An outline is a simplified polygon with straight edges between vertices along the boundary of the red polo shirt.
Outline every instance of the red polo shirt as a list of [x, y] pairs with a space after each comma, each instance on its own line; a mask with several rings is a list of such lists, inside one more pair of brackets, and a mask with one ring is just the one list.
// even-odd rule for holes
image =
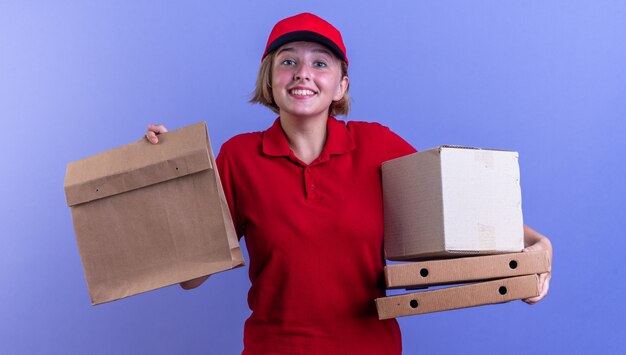
[[401, 354], [401, 336], [396, 320], [378, 321], [374, 299], [385, 295], [383, 273], [383, 220], [380, 166], [381, 162], [415, 152], [414, 148], [386, 127], [376, 123], [338, 121], [331, 117], [327, 124], [327, 142], [319, 157], [308, 165], [299, 160], [290, 148], [278, 118], [267, 131], [237, 135], [223, 144], [216, 162], [238, 235], [245, 236], [250, 259], [249, 274], [251, 285], [248, 296], [248, 303], [252, 313], [244, 325], [244, 354]]

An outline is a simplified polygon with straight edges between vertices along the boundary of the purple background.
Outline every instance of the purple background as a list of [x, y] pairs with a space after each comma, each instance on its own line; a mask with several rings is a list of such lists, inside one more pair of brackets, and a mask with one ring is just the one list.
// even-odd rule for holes
[[353, 111], [349, 119], [377, 121], [386, 124], [420, 150], [443, 144], [454, 144], [507, 149], [520, 151], [525, 222], [551, 237], [555, 252], [550, 296], [536, 306], [515, 303], [401, 318], [405, 353], [615, 353], [626, 347], [624, 269], [625, 225], [626, 51], [626, 3], [621, 1], [461, 1], [352, 2], [320, 1], [310, 7], [299, 2], [210, 1], [0, 1], [0, 101], [2, 172], [0, 176], [0, 354], [139, 354], [201, 353], [233, 354], [241, 351], [243, 323], [249, 312], [246, 303], [247, 267], [220, 274], [192, 292], [169, 287], [96, 307], [91, 307], [63, 189], [66, 163], [140, 139], [148, 122], [165, 122], [170, 130], [206, 119], [216, 153], [223, 142], [237, 133], [266, 129], [275, 115], [263, 107], [247, 104], [268, 33], [278, 19], [303, 11], [316, 12], [342, 30], [349, 54]]

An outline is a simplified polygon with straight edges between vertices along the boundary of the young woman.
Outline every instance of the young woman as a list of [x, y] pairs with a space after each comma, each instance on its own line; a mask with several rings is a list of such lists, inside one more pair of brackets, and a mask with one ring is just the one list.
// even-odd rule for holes
[[[267, 106], [279, 115], [272, 126], [265, 131], [238, 135], [224, 143], [216, 160], [225, 192], [239, 237], [245, 236], [250, 259], [250, 288], [248, 302], [252, 313], [244, 326], [244, 354], [401, 354], [401, 331], [395, 320], [378, 321], [374, 299], [385, 295], [383, 275], [383, 221], [380, 167], [382, 162], [415, 152], [414, 148], [386, 127], [376, 123], [338, 121], [334, 116], [349, 114], [349, 94], [348, 60], [341, 34], [331, 24], [312, 14], [304, 13], [278, 21], [270, 34], [260, 67], [255, 94], [251, 101]], [[525, 226], [525, 239], [528, 249], [551, 249], [549, 239]], [[153, 143], [158, 143], [158, 134], [167, 131], [163, 125], [149, 125], [146, 137]], [[532, 303], [545, 297], [550, 280], [547, 273], [540, 278], [541, 296], [525, 301]], [[181, 283], [182, 288], [195, 288], [205, 281], [205, 277]]]

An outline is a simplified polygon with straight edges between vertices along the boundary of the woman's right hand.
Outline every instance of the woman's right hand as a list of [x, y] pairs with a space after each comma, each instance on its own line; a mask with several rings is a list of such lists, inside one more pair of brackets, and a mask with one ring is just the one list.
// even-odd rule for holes
[[145, 136], [147, 140], [153, 144], [157, 144], [159, 140], [158, 139], [158, 135], [162, 133], [164, 133], [168, 131], [166, 127], [164, 125], [160, 124], [148, 124], [147, 129], [146, 135]]

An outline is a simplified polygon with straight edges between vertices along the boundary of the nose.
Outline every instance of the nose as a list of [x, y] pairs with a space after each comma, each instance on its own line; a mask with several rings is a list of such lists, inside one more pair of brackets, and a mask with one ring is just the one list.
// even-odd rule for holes
[[310, 72], [308, 66], [304, 64], [299, 64], [295, 69], [294, 74], [294, 78], [293, 76], [294, 81], [306, 80], [310, 80]]

